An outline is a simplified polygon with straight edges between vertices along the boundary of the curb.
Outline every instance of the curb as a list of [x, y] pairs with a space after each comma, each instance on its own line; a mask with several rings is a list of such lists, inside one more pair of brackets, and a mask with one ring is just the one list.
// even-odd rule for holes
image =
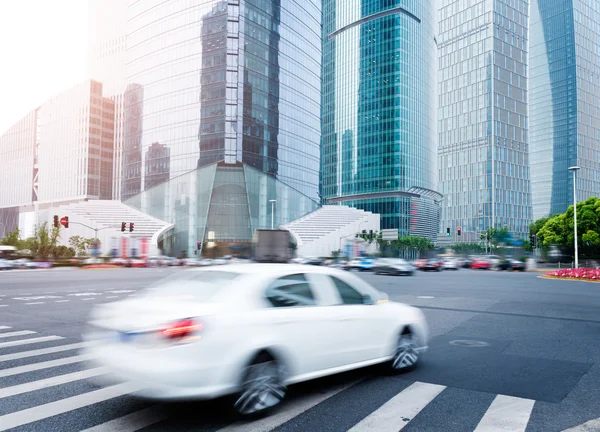
[[600, 281], [591, 280], [574, 278], [568, 278], [558, 277], [546, 275], [541, 275], [543, 276], [539, 276], [540, 278], [564, 281], [584, 282], [591, 283], [600, 283]]
[[78, 268], [81, 270], [111, 270], [121, 268], [118, 266], [107, 266], [97, 267], [92, 265], [90, 266], [83, 266]]

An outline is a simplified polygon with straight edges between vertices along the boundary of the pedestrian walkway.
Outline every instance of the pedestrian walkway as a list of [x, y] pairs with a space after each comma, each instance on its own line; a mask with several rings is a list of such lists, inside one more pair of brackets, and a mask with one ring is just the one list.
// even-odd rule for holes
[[[58, 335], [41, 335], [32, 330], [0, 325], [0, 431], [51, 430], [98, 432], [120, 431], [124, 432], [172, 430], [190, 430], [179, 426], [178, 420], [163, 404], [138, 400], [130, 395], [138, 388], [128, 383], [96, 388], [89, 380], [104, 374], [105, 370], [99, 367], [89, 368], [86, 363], [87, 356], [78, 352], [88, 343], [70, 341]], [[345, 404], [351, 404], [350, 398], [361, 394], [371, 378], [363, 377], [352, 381], [325, 385], [323, 389], [293, 394], [273, 415], [250, 422], [235, 421], [223, 416], [216, 425], [214, 418], [207, 422], [200, 414], [194, 417], [194, 430], [220, 432], [311, 430], [316, 417], [325, 410], [328, 423], [321, 429], [334, 431], [345, 410], [355, 415]], [[410, 373], [400, 378], [391, 378], [402, 389], [375, 403], [369, 400], [361, 401], [366, 406], [374, 405], [371, 412], [359, 415], [353, 425], [344, 426], [340, 423], [339, 429], [354, 432], [437, 431], [441, 426], [432, 426], [431, 419], [440, 416], [441, 402], [447, 403], [457, 389], [431, 383], [410, 381]], [[454, 404], [465, 412], [452, 412], [459, 418], [470, 418], [474, 432], [525, 432], [536, 401], [510, 396], [478, 393], [485, 406], [477, 410], [461, 401]], [[475, 394], [479, 392], [460, 389], [461, 392]]]

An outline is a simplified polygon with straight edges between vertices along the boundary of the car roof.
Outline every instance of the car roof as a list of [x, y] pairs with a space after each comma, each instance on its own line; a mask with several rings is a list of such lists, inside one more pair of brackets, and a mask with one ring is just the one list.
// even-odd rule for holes
[[215, 267], [198, 268], [185, 270], [189, 272], [216, 271], [224, 272], [225, 271], [242, 274], [259, 274], [263, 275], [268, 274], [275, 275], [295, 273], [303, 273], [307, 272], [328, 274], [342, 272], [342, 271], [334, 268], [297, 264], [283, 264], [261, 263], [233, 263]]

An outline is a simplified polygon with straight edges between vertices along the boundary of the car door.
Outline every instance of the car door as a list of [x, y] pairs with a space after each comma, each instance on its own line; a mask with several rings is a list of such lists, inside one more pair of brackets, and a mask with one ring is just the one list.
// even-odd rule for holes
[[265, 324], [270, 327], [266, 330], [275, 332], [275, 339], [281, 343], [292, 357], [295, 364], [294, 375], [302, 375], [333, 367], [333, 361], [327, 353], [334, 337], [329, 329], [330, 320], [323, 308], [323, 300], [305, 273], [297, 273], [278, 277], [270, 282], [265, 291], [264, 295], [268, 306], [265, 312]]
[[382, 336], [381, 328], [382, 320], [377, 314], [376, 298], [371, 293], [363, 290], [349, 278], [338, 275], [327, 275], [328, 282], [334, 290], [335, 299], [333, 304], [325, 307], [332, 320], [332, 327], [335, 338], [335, 344], [331, 346], [336, 348], [335, 357], [339, 366], [361, 362], [377, 358], [381, 352]]

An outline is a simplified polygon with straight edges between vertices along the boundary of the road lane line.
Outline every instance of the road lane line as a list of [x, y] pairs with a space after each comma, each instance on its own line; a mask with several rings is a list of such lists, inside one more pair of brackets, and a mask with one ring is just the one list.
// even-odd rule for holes
[[167, 416], [157, 410], [157, 406], [153, 406], [148, 408], [132, 413], [85, 430], [80, 432], [134, 432], [157, 423], [167, 418]]
[[95, 298], [84, 298], [80, 300], [84, 301], [91, 300], [95, 300]]
[[395, 396], [352, 428], [351, 427], [350, 432], [397, 432], [403, 429], [407, 425], [434, 399], [447, 387], [439, 385], [416, 382]]
[[286, 403], [284, 410], [280, 411], [273, 415], [253, 421], [239, 421], [216, 431], [219, 432], [245, 432], [251, 430], [254, 432], [265, 432], [270, 431], [276, 428], [313, 407], [323, 402], [333, 396], [341, 392], [358, 383], [361, 380], [356, 380], [331, 389], [324, 393], [315, 393], [299, 397]]
[[21, 331], [19, 331], [3, 333], [0, 333], [0, 338], [6, 338], [33, 334], [37, 333], [35, 331], [25, 330]]
[[34, 350], [26, 351], [19, 352], [10, 354], [0, 355], [0, 362], [10, 361], [13, 360], [50, 354], [60, 352], [75, 350], [86, 347], [92, 345], [92, 342], [82, 342], [80, 343], [70, 344]]
[[0, 307], [6, 307], [9, 305], [0, 305]]
[[59, 301], [54, 301], [57, 303], [69, 302], [71, 300], [57, 300]]
[[4, 431], [68, 412], [118, 397], [132, 393], [140, 389], [139, 386], [128, 383], [123, 383], [86, 393], [27, 409], [8, 414], [0, 417], [0, 431]]
[[0, 326], [0, 330], [12, 329], [11, 328], [13, 327], [7, 326]]
[[44, 304], [44, 302], [32, 302], [28, 303], [24, 303], [27, 305], [31, 305]]
[[497, 395], [479, 423], [474, 432], [524, 432], [526, 428], [535, 402], [534, 400], [508, 396], [504, 395]]
[[65, 339], [64, 337], [56, 336], [44, 336], [44, 337], [24, 339], [15, 341], [5, 342], [0, 343], [0, 348], [10, 347], [38, 343], [52, 341]]
[[34, 391], [85, 379], [100, 375], [106, 373], [105, 368], [98, 368], [90, 369], [53, 377], [0, 389], [0, 399]]
[[45, 369], [65, 365], [82, 362], [90, 359], [92, 356], [88, 354], [83, 354], [59, 359], [36, 363], [4, 369], [0, 370], [0, 378]]

